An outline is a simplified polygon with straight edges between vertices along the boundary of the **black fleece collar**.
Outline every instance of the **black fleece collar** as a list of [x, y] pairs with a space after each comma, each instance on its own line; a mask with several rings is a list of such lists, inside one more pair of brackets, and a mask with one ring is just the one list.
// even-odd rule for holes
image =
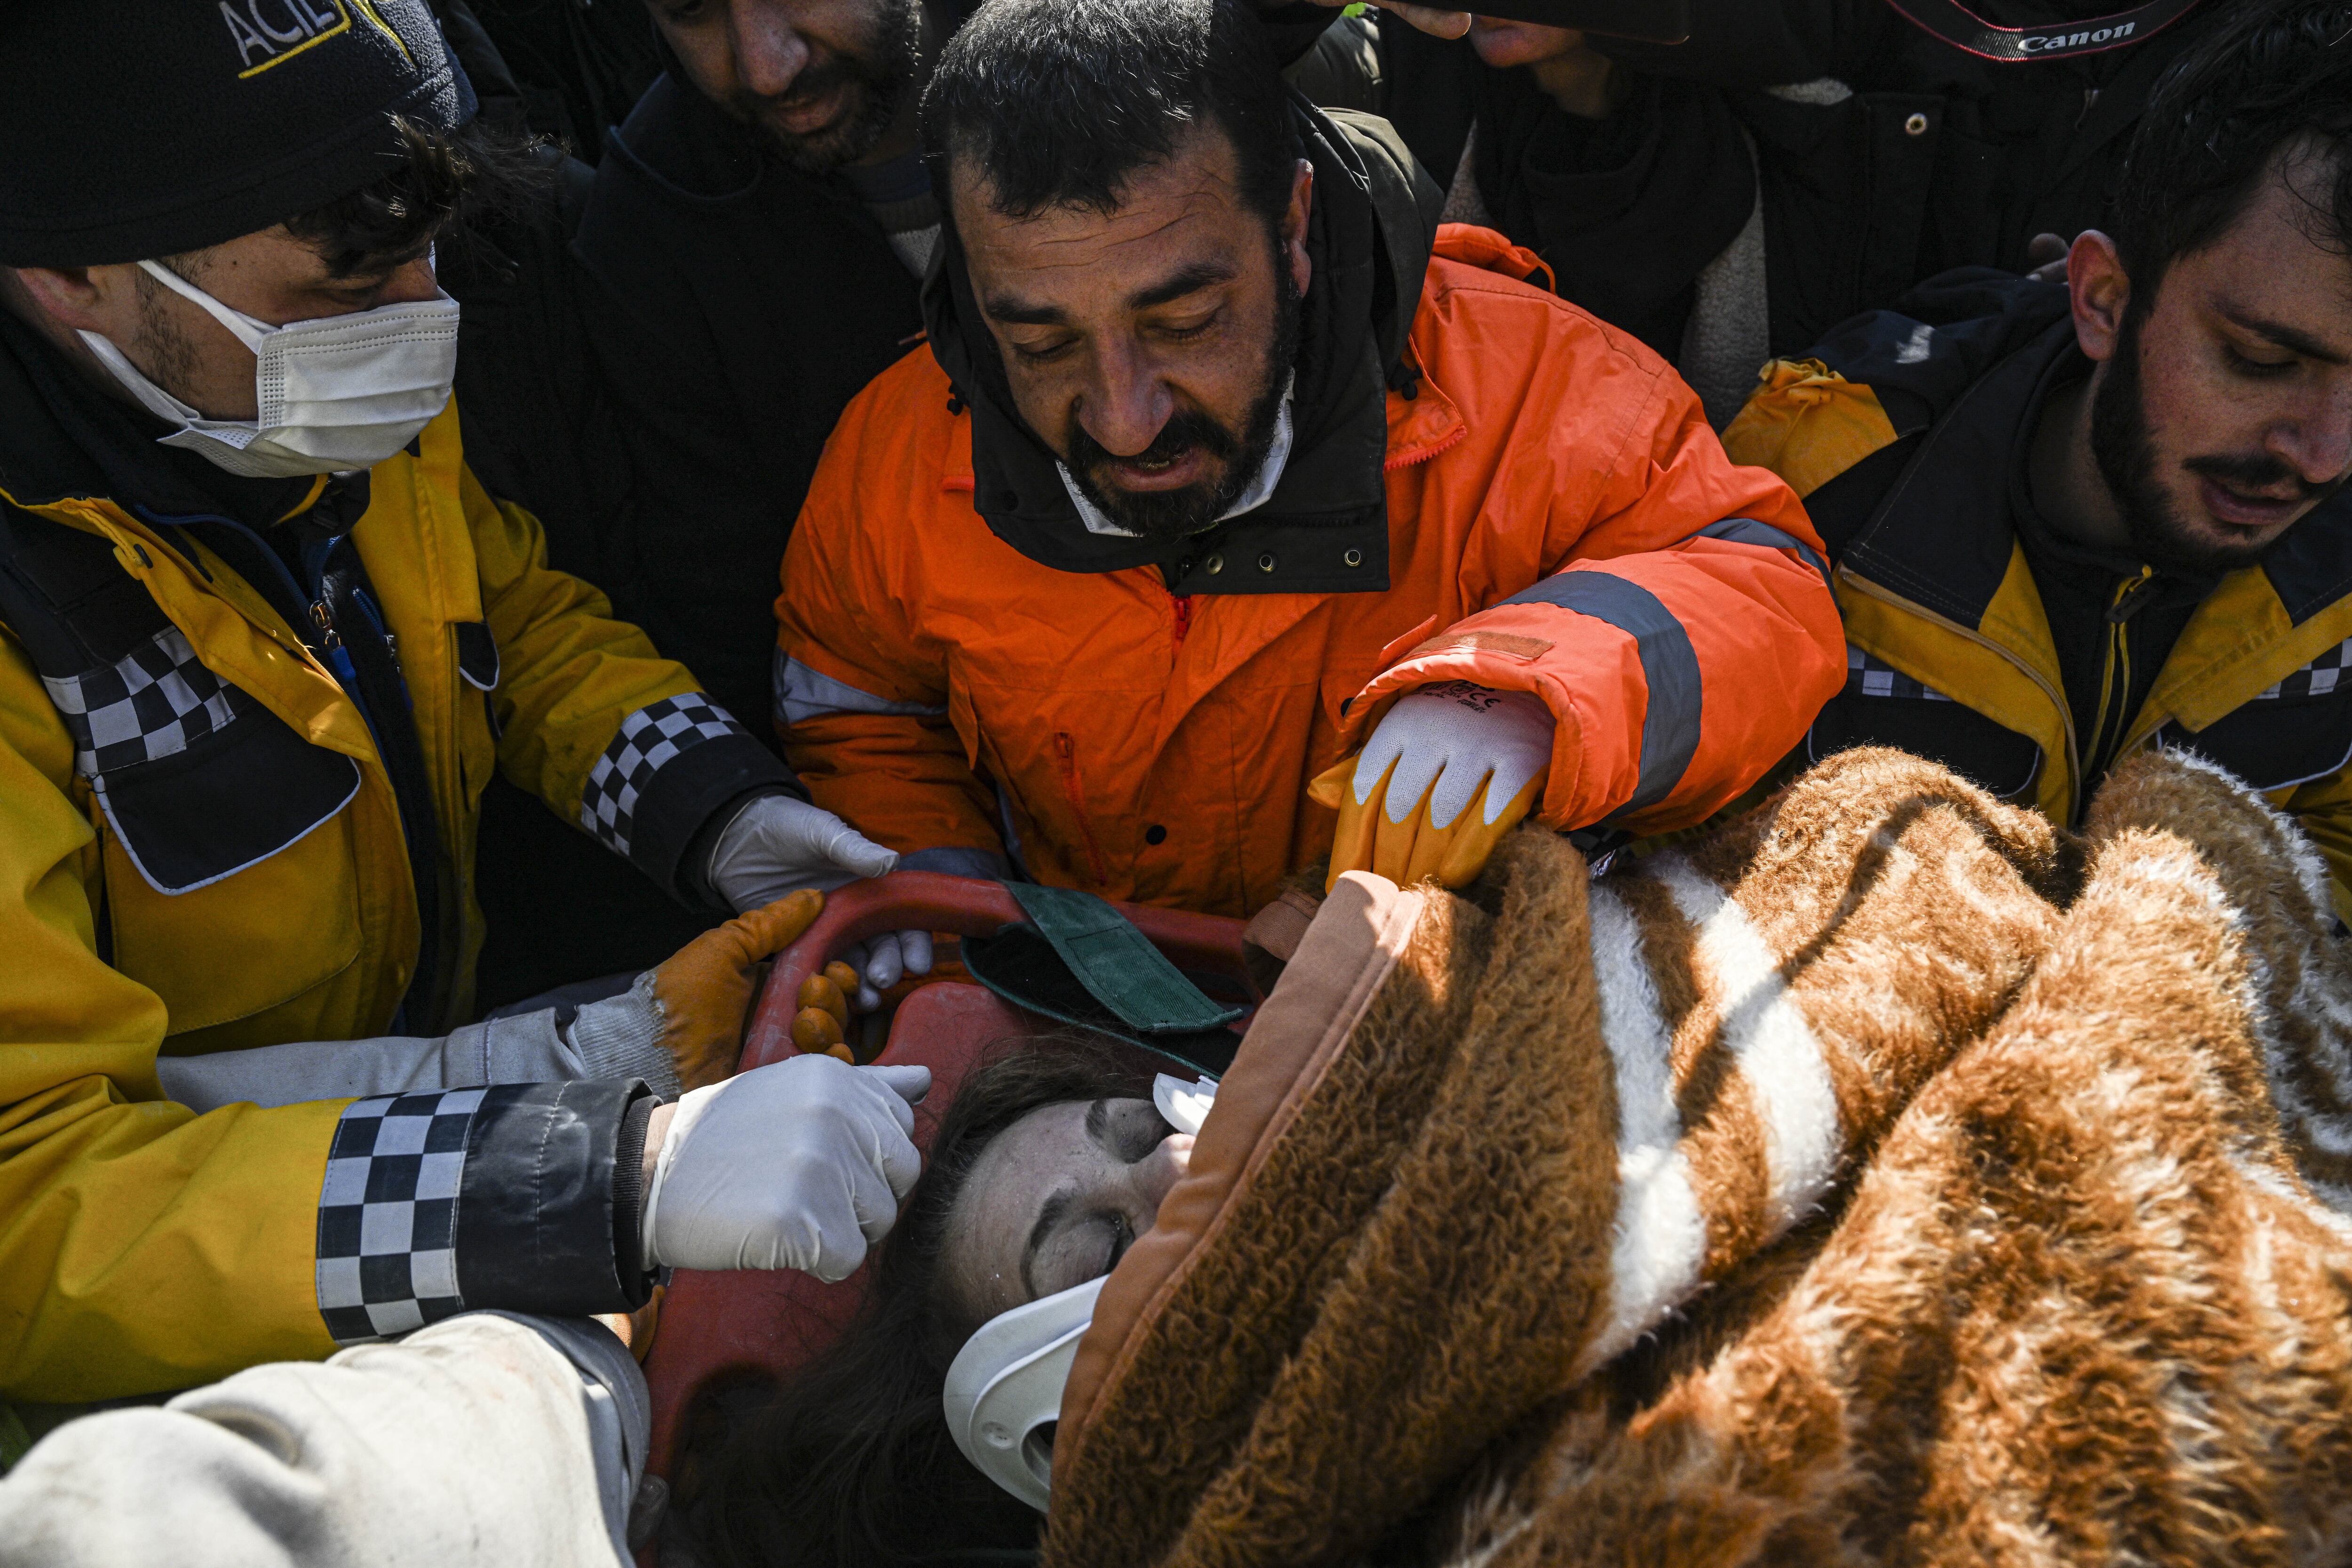
[[1157, 564], [1175, 595], [1383, 591], [1389, 584], [1384, 471], [1387, 384], [1405, 349], [1443, 197], [1384, 121], [1317, 109], [1294, 95], [1294, 108], [1317, 178], [1307, 247], [1314, 271], [1304, 301], [1293, 410], [1296, 435], [1290, 458], [1271, 499], [1255, 510], [1180, 542], [1090, 534], [1063, 485], [1053, 451], [1016, 414], [997, 347], [979, 311], [951, 221], [924, 289], [924, 313], [933, 352], [971, 416], [976, 508], [994, 533], [1026, 557], [1060, 571], [1102, 573]]
[[[1964, 626], [1978, 627], [1990, 609], [2008, 570], [2021, 519], [2034, 516], [2020, 479], [2042, 400], [2079, 353], [2071, 322], [2062, 317], [1969, 387], [1935, 424], [1842, 561], [1866, 578], [1888, 585]], [[2352, 488], [2347, 488], [2291, 528], [2263, 553], [2259, 565], [2296, 626], [2346, 597], [2352, 582]], [[2053, 554], [2046, 531], [2029, 542], [2045, 560]], [[2113, 557], [2105, 566], [2124, 575], [2137, 571], [2137, 563]], [[2089, 571], [2100, 563], [2078, 551], [2069, 563]]]

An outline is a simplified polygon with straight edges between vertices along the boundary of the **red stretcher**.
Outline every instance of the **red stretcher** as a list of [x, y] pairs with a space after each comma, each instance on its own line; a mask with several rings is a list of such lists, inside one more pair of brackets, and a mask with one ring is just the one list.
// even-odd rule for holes
[[[668, 1476], [686, 1414], [697, 1394], [714, 1379], [750, 1369], [786, 1373], [833, 1342], [863, 1297], [866, 1269], [832, 1287], [797, 1271], [676, 1272], [665, 1300], [652, 1349], [644, 1364], [654, 1402], [650, 1470]], [[830, 894], [819, 920], [776, 960], [748, 1030], [740, 1066], [746, 1070], [799, 1055], [790, 1031], [803, 983], [857, 942], [897, 930], [924, 930], [981, 938], [1026, 918], [1002, 884], [934, 873], [900, 872]], [[915, 1142], [927, 1152], [940, 1115], [983, 1050], [1006, 1039], [1034, 1037], [1062, 1026], [1011, 1006], [977, 983], [943, 981], [913, 990], [898, 1005], [878, 1063], [926, 1065], [933, 1071], [932, 1090], [917, 1114]], [[1118, 903], [1113, 906], [1185, 973], [1237, 993], [1248, 991], [1240, 921]]]

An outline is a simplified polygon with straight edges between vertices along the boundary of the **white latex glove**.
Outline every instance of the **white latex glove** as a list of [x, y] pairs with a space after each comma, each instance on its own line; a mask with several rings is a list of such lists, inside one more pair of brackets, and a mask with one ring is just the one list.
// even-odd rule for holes
[[1351, 785], [1356, 804], [1362, 806], [1394, 763], [1383, 811], [1390, 822], [1403, 824], [1426, 794], [1432, 827], [1450, 826], [1476, 796], [1480, 784], [1493, 777], [1486, 795], [1485, 820], [1491, 826], [1527, 785], [1549, 769], [1557, 724], [1548, 706], [1532, 693], [1496, 690], [1463, 680], [1425, 687], [1397, 700], [1380, 722], [1360, 757]]
[[804, 888], [830, 891], [857, 879], [884, 876], [896, 868], [898, 855], [866, 838], [835, 815], [786, 795], [755, 797], [721, 833], [713, 848], [708, 870], [709, 880], [739, 913], [762, 908]]
[[[835, 815], [786, 795], [757, 797], [722, 831], [712, 851], [709, 881], [740, 913], [760, 909], [805, 887], [830, 891], [854, 879], [886, 875], [897, 867], [898, 855], [866, 838]], [[900, 931], [856, 946], [842, 956], [860, 973], [862, 984], [849, 1003], [856, 1013], [870, 1012], [881, 1006], [881, 993], [908, 974], [928, 974], [933, 963], [929, 932]]]
[[802, 1055], [688, 1093], [677, 1104], [660, 1146], [642, 1218], [644, 1255], [654, 1265], [708, 1270], [795, 1268], [829, 1283], [847, 1278], [894, 1224], [899, 1204], [919, 1175], [920, 1159], [912, 1141], [913, 1106], [929, 1091], [930, 1069], [919, 1067], [854, 1067], [824, 1055]]
[[854, 1011], [871, 1011], [880, 1005], [880, 993], [898, 984], [906, 975], [924, 976], [930, 972], [934, 959], [932, 936], [929, 931], [907, 930], [884, 934], [851, 947], [841, 957], [858, 972], [862, 983], [856, 996], [850, 999]]

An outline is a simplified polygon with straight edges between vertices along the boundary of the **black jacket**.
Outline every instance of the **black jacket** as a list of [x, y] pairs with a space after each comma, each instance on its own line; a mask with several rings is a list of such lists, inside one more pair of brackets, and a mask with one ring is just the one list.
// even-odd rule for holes
[[[490, 493], [530, 509], [545, 528], [551, 564], [611, 589], [619, 585], [610, 564], [630, 538], [635, 482], [616, 407], [585, 330], [584, 279], [566, 252], [586, 206], [593, 172], [573, 157], [546, 153], [551, 184], [537, 201], [474, 217], [438, 244], [439, 279], [464, 309], [455, 388], [469, 466]], [[488, 924], [476, 991], [482, 1006], [501, 1006], [587, 977], [650, 968], [715, 921], [709, 913], [656, 895], [642, 875], [501, 776], [484, 790], [476, 886]], [[523, 86], [471, 9], [455, 0], [436, 0], [449, 45], [473, 83], [483, 115], [520, 130], [550, 102]], [[491, 16], [505, 38], [530, 45], [534, 27], [557, 22], [499, 8]], [[736, 712], [763, 742], [769, 735], [761, 706]], [[564, 27], [627, 29], [614, 20], [573, 17]], [[537, 54], [520, 57], [544, 68], [550, 62]], [[634, 26], [651, 31], [640, 10]]]
[[[2015, 65], [1981, 61], [1912, 25], [1883, 0], [1692, 0], [1692, 38], [1673, 47], [1595, 38], [1594, 45], [1636, 72], [1674, 84], [1636, 89], [1607, 133], [1510, 127], [1513, 117], [1566, 121], [1556, 106], [1490, 79], [1527, 74], [1487, 71], [1464, 44], [1443, 44], [1383, 17], [1390, 112], [1417, 155], [1444, 180], [1453, 174], [1480, 105], [1511, 133], [1508, 166], [1481, 170], [1481, 183], [1527, 184], [1530, 146], [1541, 191], [1486, 201], [1506, 232], [1554, 264], [1562, 294], [1633, 331], [1679, 338], [1672, 307], [1719, 249], [1690, 242], [1747, 219], [1730, 190], [1752, 140], [1762, 189], [1772, 353], [1793, 354], [1857, 311], [1887, 302], [1932, 274], [1970, 264], [2022, 271], [2030, 241], [2043, 231], [2072, 236], [2102, 224], [2131, 132], [2163, 71], [2232, 9], [2229, 0], [2211, 0], [2141, 45], [2077, 59]], [[1984, 0], [1976, 7], [2010, 25], [2116, 9], [2110, 0]], [[1717, 171], [1696, 187], [1690, 170]]]
[[583, 277], [586, 331], [616, 404], [637, 483], [637, 505], [581, 570], [614, 595], [617, 613], [644, 627], [665, 653], [687, 664], [721, 702], [767, 736], [775, 600], [782, 549], [831, 427], [853, 395], [919, 338], [919, 287], [877, 223], [845, 185], [797, 175], [675, 73], [658, 79], [608, 142], [572, 252]]

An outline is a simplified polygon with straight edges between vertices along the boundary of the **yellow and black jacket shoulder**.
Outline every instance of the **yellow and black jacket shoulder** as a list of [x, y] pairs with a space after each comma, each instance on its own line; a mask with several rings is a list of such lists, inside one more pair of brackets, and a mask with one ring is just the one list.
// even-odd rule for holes
[[548, 568], [538, 521], [486, 494], [464, 464], [454, 405], [400, 456], [305, 498], [303, 551], [278, 550], [229, 519], [167, 515], [101, 486], [24, 359], [0, 342], [0, 1394], [68, 1401], [187, 1386], [273, 1358], [308, 1357], [474, 1305], [580, 1313], [641, 1300], [629, 1141], [648, 1110], [642, 1085], [573, 1083], [195, 1113], [163, 1100], [156, 1057], [446, 1030], [467, 1019], [482, 921], [470, 887], [479, 795], [495, 768], [684, 897], [688, 843], [718, 807], [757, 790], [793, 787], [783, 768], [585, 584]]
[[[2027, 412], [2046, 369], [2072, 342], [2065, 289], [1974, 268], [1932, 280], [1894, 310], [1849, 321], [1804, 360], [1776, 362], [1724, 439], [1735, 460], [1771, 468], [1800, 491], [1830, 548], [1849, 647], [1849, 683], [1817, 721], [1802, 756], [1822, 755], [1855, 744], [1888, 744], [1943, 761], [2000, 795], [2035, 806], [2056, 823], [2074, 824], [2098, 781], [2084, 777], [2084, 746], [2066, 698], [2049, 622], [2009, 504]], [[2197, 751], [2263, 790], [2298, 822], [2329, 862], [2340, 917], [2352, 918], [2352, 493], [2299, 522], [2257, 565], [2229, 574], [2194, 610], [2111, 754], [2166, 744]]]

